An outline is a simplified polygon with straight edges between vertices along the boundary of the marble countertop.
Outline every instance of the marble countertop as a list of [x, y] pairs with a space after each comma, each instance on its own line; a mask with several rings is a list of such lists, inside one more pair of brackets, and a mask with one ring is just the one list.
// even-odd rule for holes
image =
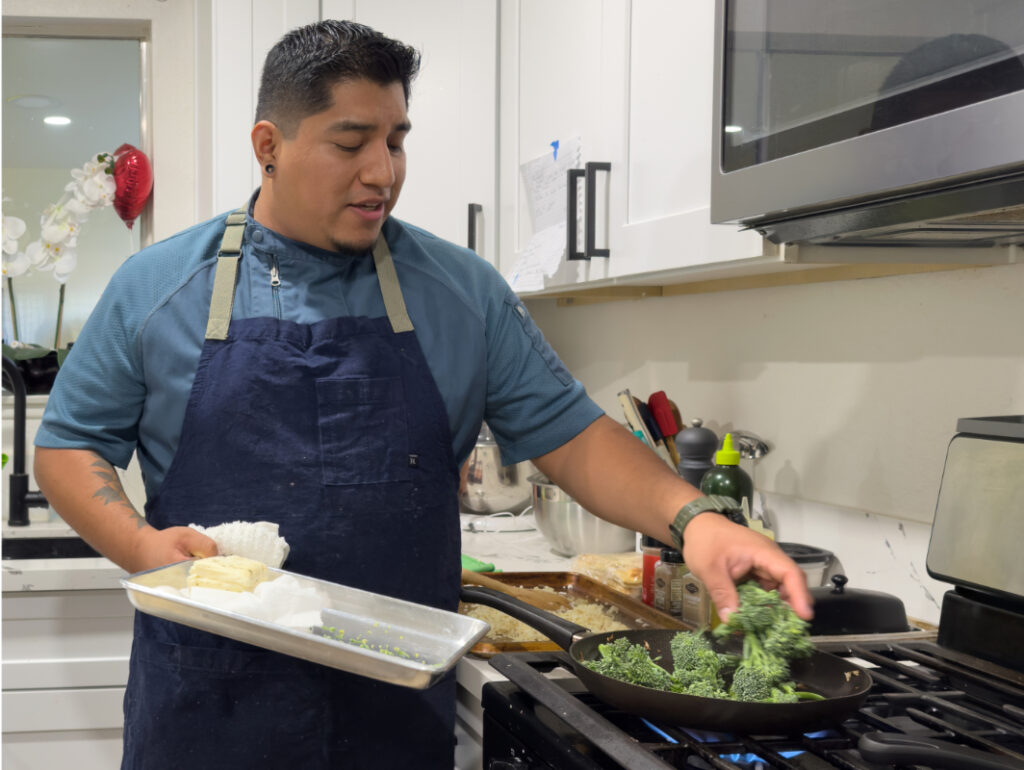
[[484, 562], [493, 563], [496, 569], [506, 572], [517, 571], [567, 571], [572, 559], [554, 553], [543, 535], [538, 531], [532, 514], [513, 516], [498, 514], [487, 516], [462, 514], [462, 553]]

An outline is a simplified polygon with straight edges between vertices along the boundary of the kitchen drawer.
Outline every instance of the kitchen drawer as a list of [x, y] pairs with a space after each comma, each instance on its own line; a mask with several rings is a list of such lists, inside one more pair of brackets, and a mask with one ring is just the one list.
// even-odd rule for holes
[[78, 770], [111, 770], [120, 767], [122, 752], [122, 729], [104, 729], [100, 730], [80, 730], [56, 732], [5, 733], [3, 737], [2, 764], [4, 770], [39, 770], [43, 768], [74, 768]]
[[45, 731], [114, 729], [120, 730], [124, 724], [122, 707], [125, 687], [101, 687], [103, 688], [28, 690], [4, 691], [2, 701], [4, 743], [10, 733]]

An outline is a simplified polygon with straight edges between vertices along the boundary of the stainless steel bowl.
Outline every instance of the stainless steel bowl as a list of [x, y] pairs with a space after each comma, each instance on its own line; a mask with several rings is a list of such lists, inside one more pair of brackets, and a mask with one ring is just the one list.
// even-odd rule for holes
[[636, 533], [608, 522], [590, 513], [560, 488], [551, 482], [542, 474], [534, 474], [529, 479], [532, 486], [532, 501], [537, 526], [556, 554], [569, 557], [582, 553], [615, 553], [634, 550]]
[[475, 445], [462, 469], [459, 492], [460, 510], [466, 513], [487, 514], [502, 512], [521, 513], [530, 504], [531, 494], [530, 475], [536, 473], [536, 468], [528, 461], [503, 467], [499, 448], [485, 423]]

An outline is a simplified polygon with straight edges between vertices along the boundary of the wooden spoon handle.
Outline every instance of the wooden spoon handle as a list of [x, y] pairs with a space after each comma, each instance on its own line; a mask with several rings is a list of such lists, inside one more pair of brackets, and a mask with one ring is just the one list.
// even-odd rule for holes
[[484, 586], [547, 610], [561, 610], [570, 606], [570, 600], [564, 595], [509, 585], [489, 576], [463, 569], [462, 574], [462, 582]]
[[517, 595], [515, 588], [488, 576], [466, 569], [462, 569], [462, 582], [465, 583], [475, 584], [491, 588], [500, 592], [513, 595]]

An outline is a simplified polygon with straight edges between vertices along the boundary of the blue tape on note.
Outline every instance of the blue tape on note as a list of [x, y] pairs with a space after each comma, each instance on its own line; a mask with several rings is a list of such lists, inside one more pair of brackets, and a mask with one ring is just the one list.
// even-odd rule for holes
[[553, 160], [557, 160], [557, 156], [559, 147], [559, 140], [554, 140], [550, 144], [553, 148]]

